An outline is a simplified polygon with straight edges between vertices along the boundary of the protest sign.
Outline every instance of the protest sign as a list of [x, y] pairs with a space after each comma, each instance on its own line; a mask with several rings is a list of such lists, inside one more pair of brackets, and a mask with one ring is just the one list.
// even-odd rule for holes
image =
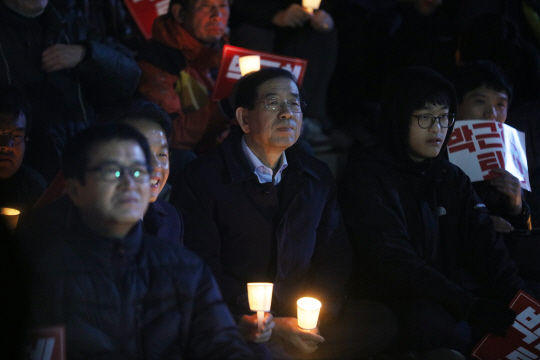
[[271, 67], [279, 67], [290, 71], [296, 78], [299, 85], [301, 85], [307, 64], [307, 60], [268, 53], [226, 45], [223, 50], [221, 62], [212, 97], [212, 100], [220, 100], [226, 97], [230, 94], [235, 82], [242, 77], [240, 70], [239, 63], [239, 58], [243, 56], [254, 55], [260, 55], [260, 68]]
[[158, 16], [166, 14], [168, 12], [169, 0], [124, 0], [125, 4], [141, 32], [146, 39], [150, 39], [152, 35], [151, 29], [154, 21]]
[[65, 331], [64, 326], [52, 326], [54, 327], [41, 328], [32, 330], [29, 334], [27, 349], [25, 349], [25, 353], [23, 357], [26, 360], [66, 360], [65, 347]]
[[505, 124], [492, 120], [466, 120], [456, 122], [448, 144], [449, 160], [463, 170], [473, 182], [487, 180], [497, 175], [491, 174], [492, 169], [501, 168], [506, 170], [519, 179], [522, 188], [531, 191], [529, 180], [525, 146], [525, 134]]
[[540, 358], [540, 303], [530, 296], [522, 291], [519, 291], [512, 301], [509, 307], [517, 313], [514, 323], [509, 329], [506, 337], [501, 337], [490, 334], [486, 335], [473, 350], [471, 356], [483, 360], [531, 360]]

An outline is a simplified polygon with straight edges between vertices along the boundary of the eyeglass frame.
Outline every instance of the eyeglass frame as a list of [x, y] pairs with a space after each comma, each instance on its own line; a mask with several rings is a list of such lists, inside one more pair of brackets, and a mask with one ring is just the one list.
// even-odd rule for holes
[[258, 101], [253, 103], [253, 106], [260, 103], [264, 103], [265, 105], [265, 109], [269, 111], [280, 111], [283, 107], [284, 104], [286, 104], [288, 109], [293, 113], [302, 113], [306, 106], [306, 103], [298, 99], [299, 104], [300, 108], [300, 111], [294, 111], [289, 107], [289, 103], [285, 100], [278, 103], [279, 107], [278, 109], [270, 109], [268, 104], [266, 103], [269, 101], [274, 101], [276, 100], [266, 99], [264, 100]]
[[[111, 163], [105, 163], [91, 168], [87, 168], [85, 172], [99, 172], [101, 180], [109, 183], [118, 182], [127, 172], [133, 180], [138, 183], [144, 183], [144, 176], [148, 181], [152, 171], [152, 167], [147, 165], [137, 165], [145, 168], [146, 173], [141, 174], [143, 177], [134, 175], [134, 168], [136, 166], [122, 166], [117, 164]], [[119, 169], [120, 175], [115, 177], [115, 179], [107, 179], [102, 170], [106, 167], [115, 167]], [[135, 170], [136, 171], [141, 171], [139, 170]]]
[[[448, 128], [452, 126], [455, 123], [456, 119], [455, 120], [456, 114], [454, 113], [448, 113], [440, 116], [435, 116], [431, 114], [424, 114], [416, 115], [412, 114], [411, 116], [417, 118], [417, 122], [419, 127], [423, 129], [429, 129], [437, 122], [438, 122], [440, 127], [443, 128]], [[424, 116], [430, 116], [432, 117], [430, 125], [428, 127], [424, 127], [420, 125], [420, 118]], [[446, 116], [448, 116], [449, 122], [447, 126], [443, 126], [441, 123], [441, 119]]]
[[0, 138], [4, 137], [8, 139], [9, 142], [10, 138], [13, 142], [11, 146], [10, 144], [10, 147], [19, 145], [23, 143], [27, 143], [29, 139], [29, 137], [25, 135], [24, 134], [19, 142], [17, 142], [13, 133], [15, 131], [22, 131], [18, 129], [14, 129], [9, 132], [5, 132], [5, 131], [0, 133]]

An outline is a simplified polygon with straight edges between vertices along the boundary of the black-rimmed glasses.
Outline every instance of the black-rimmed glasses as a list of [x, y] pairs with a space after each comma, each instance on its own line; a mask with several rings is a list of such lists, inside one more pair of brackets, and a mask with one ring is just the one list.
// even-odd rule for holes
[[[25, 133], [19, 130], [13, 130], [9, 132], [5, 132], [0, 133], [0, 144], [9, 143], [7, 144], [11, 146], [15, 146], [19, 145], [24, 142], [26, 143], [28, 141], [28, 137], [23, 134]], [[10, 143], [11, 140], [11, 145]]]
[[122, 166], [114, 164], [106, 164], [87, 169], [88, 172], [99, 172], [102, 180], [108, 182], [116, 182], [126, 174], [133, 178], [135, 182], [142, 183], [147, 182], [149, 178], [150, 169], [144, 165], [137, 165], [129, 167], [127, 166]]
[[431, 114], [411, 115], [417, 118], [419, 126], [424, 129], [429, 129], [434, 125], [437, 120], [442, 128], [447, 128], [453, 125], [455, 121], [455, 114], [451, 113], [447, 113], [440, 116], [435, 116]]

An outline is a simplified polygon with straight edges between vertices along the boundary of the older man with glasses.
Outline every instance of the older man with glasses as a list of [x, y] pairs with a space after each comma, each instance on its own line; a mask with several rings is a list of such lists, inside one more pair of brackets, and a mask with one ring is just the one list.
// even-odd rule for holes
[[[186, 228], [184, 240], [187, 247], [199, 254], [212, 268], [224, 297], [244, 336], [261, 356], [270, 353], [273, 359], [352, 359], [372, 356], [391, 341], [395, 332], [393, 315], [382, 305], [372, 302], [346, 303], [344, 299], [346, 282], [350, 272], [351, 251], [337, 202], [333, 175], [324, 163], [292, 147], [299, 138], [304, 106], [301, 93], [291, 72], [277, 68], [266, 68], [243, 77], [239, 82], [236, 98], [236, 116], [241, 128], [232, 132], [214, 152], [191, 162], [180, 186], [173, 186], [171, 201], [181, 209]], [[265, 325], [260, 332], [257, 328], [257, 319], [248, 306], [247, 282], [273, 282], [272, 315], [267, 315]], [[311, 331], [300, 328], [296, 319], [297, 299], [311, 295], [322, 302], [319, 327]]]

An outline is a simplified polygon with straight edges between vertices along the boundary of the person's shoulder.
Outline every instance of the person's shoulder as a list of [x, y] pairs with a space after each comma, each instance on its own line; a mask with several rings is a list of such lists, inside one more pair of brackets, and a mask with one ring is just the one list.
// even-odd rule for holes
[[154, 202], [150, 204], [147, 211], [151, 211], [167, 217], [178, 217], [178, 211], [175, 206], [170, 203], [169, 202], [159, 198]]
[[[216, 175], [222, 170], [225, 165], [224, 157], [223, 156], [223, 152], [220, 145], [192, 161], [187, 165], [185, 173], [188, 178], [193, 178], [202, 180], [210, 175]], [[207, 179], [210, 180], [217, 180], [215, 179]]]
[[136, 60], [149, 63], [156, 67], [161, 69], [171, 74], [178, 75], [178, 72], [185, 68], [187, 65], [186, 57], [182, 51], [156, 40], [150, 40], [139, 52], [136, 57]]
[[447, 160], [443, 159], [440, 160], [438, 165], [439, 171], [443, 179], [450, 180], [457, 180], [464, 181], [469, 180], [468, 175], [460, 168], [456, 165]]
[[193, 273], [200, 271], [204, 266], [204, 261], [197, 254], [186, 248], [183, 244], [175, 243], [151, 234], [145, 232], [143, 235], [144, 252], [143, 256], [149, 260], [148, 265], [151, 267], [165, 267], [182, 271], [187, 270]]
[[44, 192], [47, 186], [47, 182], [43, 176], [38, 172], [32, 168], [24, 164], [22, 164], [19, 170], [21, 176], [23, 180], [27, 181], [28, 185], [33, 187], [43, 192]]
[[323, 161], [301, 150], [291, 148], [284, 151], [287, 157], [287, 161], [293, 170], [296, 166], [300, 168], [307, 173], [320, 180], [334, 182], [334, 177], [328, 165]]

